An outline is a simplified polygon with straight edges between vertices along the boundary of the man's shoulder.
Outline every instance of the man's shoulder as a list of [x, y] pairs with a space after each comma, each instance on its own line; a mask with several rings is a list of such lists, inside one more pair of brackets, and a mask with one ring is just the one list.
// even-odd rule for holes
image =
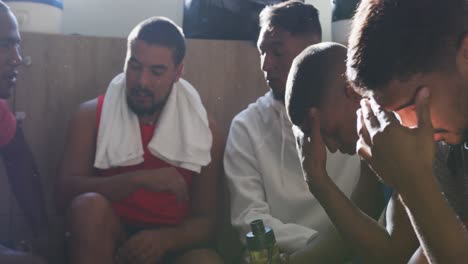
[[268, 93], [258, 98], [255, 102], [249, 104], [248, 107], [243, 110], [235, 116], [233, 120], [233, 124], [242, 123], [250, 123], [254, 122], [256, 123], [262, 121], [265, 117], [269, 115], [272, 110], [272, 105], [268, 97], [269, 95]]
[[78, 111], [90, 111], [97, 112], [98, 104], [98, 98], [100, 97], [96, 97], [96, 98], [83, 102], [79, 105], [79, 107]]
[[95, 122], [94, 123], [95, 125], [97, 121], [98, 103], [98, 98], [95, 98], [84, 102], [79, 105], [73, 117], [72, 122], [87, 123]]
[[78, 107], [76, 114], [81, 115], [96, 115], [98, 111], [98, 98], [94, 98], [94, 99], [89, 100], [81, 103]]

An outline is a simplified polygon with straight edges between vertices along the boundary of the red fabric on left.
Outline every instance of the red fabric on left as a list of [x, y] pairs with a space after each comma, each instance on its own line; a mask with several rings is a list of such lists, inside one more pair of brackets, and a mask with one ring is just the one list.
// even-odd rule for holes
[[2, 99], [0, 99], [0, 147], [5, 145], [7, 144], [11, 141], [14, 136], [16, 129], [16, 120], [14, 115], [10, 110], [6, 101]]

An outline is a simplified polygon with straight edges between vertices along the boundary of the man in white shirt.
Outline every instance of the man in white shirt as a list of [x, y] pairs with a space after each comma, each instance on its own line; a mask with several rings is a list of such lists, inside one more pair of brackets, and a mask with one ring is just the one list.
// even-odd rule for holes
[[[249, 223], [254, 220], [261, 219], [274, 230], [281, 251], [291, 254], [291, 260], [296, 263], [315, 261], [327, 261], [327, 263], [342, 262], [349, 259], [350, 253], [334, 229], [328, 217], [319, 203], [311, 194], [304, 180], [300, 161], [298, 157], [293, 132], [284, 105], [284, 94], [288, 73], [293, 60], [303, 49], [321, 41], [321, 29], [317, 10], [311, 5], [296, 1], [290, 1], [267, 7], [260, 13], [260, 22], [261, 30], [258, 42], [258, 47], [261, 58], [261, 67], [265, 74], [265, 78], [271, 90], [235, 117], [231, 125], [224, 157], [224, 165], [231, 197], [231, 223], [239, 230], [242, 237], [249, 231]], [[358, 157], [328, 153], [327, 169], [334, 181], [347, 196], [351, 195], [359, 178], [360, 164]]]

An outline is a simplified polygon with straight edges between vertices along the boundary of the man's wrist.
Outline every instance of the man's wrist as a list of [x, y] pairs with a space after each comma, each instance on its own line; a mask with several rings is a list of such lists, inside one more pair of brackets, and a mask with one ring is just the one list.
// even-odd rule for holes
[[417, 207], [421, 207], [423, 203], [424, 204], [430, 200], [436, 196], [441, 194], [440, 186], [431, 172], [427, 172], [422, 175], [415, 177], [420, 181], [406, 181], [404, 185], [400, 185], [396, 189], [400, 196], [403, 203], [407, 208], [411, 210]]
[[177, 228], [164, 228], [153, 231], [155, 236], [156, 236], [163, 241], [163, 248], [164, 246], [165, 251], [174, 251], [178, 249], [177, 246], [178, 231]]
[[314, 168], [312, 169], [308, 169], [305, 171], [303, 171], [305, 178], [307, 181], [307, 183], [318, 184], [322, 184], [328, 177], [329, 179], [327, 172], [325, 168], [319, 167], [318, 166], [314, 167], [310, 166], [309, 168]]
[[327, 170], [322, 170], [318, 169], [320, 170], [314, 170], [314, 171], [310, 173], [306, 173], [305, 177], [310, 191], [315, 194], [317, 191], [323, 191], [324, 187], [328, 184], [329, 184], [331, 180], [326, 171]]
[[436, 179], [434, 177], [432, 171], [432, 166], [429, 170], [429, 168], [422, 169], [418, 172], [415, 172], [411, 175], [404, 175], [400, 176], [400, 180], [395, 181], [393, 186], [398, 193], [404, 198], [409, 198], [414, 195], [418, 195], [422, 194], [423, 195], [429, 190], [434, 188], [434, 185], [437, 185]]

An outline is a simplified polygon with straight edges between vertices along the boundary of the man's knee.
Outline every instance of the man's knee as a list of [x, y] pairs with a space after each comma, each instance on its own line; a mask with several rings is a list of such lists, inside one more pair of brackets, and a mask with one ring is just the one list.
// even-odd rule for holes
[[72, 227], [77, 225], [82, 226], [86, 226], [87, 223], [94, 225], [102, 224], [107, 225], [112, 225], [118, 222], [118, 218], [115, 214], [113, 210], [112, 206], [109, 200], [102, 195], [97, 193], [86, 193], [76, 197], [72, 202], [69, 208], [67, 216], [69, 226]]
[[214, 250], [210, 249], [195, 249], [188, 251], [176, 259], [175, 264], [190, 264], [201, 263], [214, 264], [223, 263], [223, 262], [220, 256]]
[[71, 203], [68, 211], [69, 215], [73, 215], [77, 213], [95, 213], [100, 214], [105, 213], [109, 210], [112, 210], [112, 207], [110, 203], [107, 198], [100, 194], [96, 193], [86, 193], [80, 195], [73, 199]]

